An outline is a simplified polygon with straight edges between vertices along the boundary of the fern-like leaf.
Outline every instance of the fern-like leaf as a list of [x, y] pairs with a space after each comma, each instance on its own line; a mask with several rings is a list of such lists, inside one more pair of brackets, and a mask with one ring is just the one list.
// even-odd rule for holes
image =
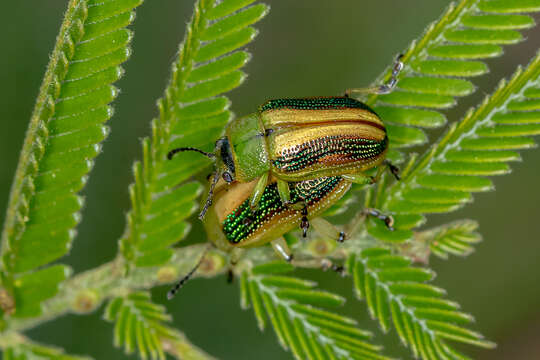
[[433, 277], [433, 273], [428, 269], [411, 266], [411, 260], [405, 257], [392, 254], [389, 250], [380, 248], [372, 248], [350, 256], [347, 263], [348, 272], [353, 276], [357, 296], [365, 300], [372, 318], [377, 318], [383, 331], [387, 332], [393, 324], [403, 344], [410, 347], [415, 358], [419, 357], [423, 359], [465, 359], [445, 342], [449, 340], [489, 348], [494, 347], [494, 344], [483, 339], [482, 335], [464, 327], [472, 321], [472, 317], [460, 311], [458, 304], [443, 298], [445, 291], [428, 283]]
[[296, 359], [388, 359], [380, 354], [381, 347], [370, 343], [371, 333], [358, 328], [355, 320], [321, 309], [321, 307], [333, 307], [342, 305], [345, 299], [338, 295], [313, 289], [315, 282], [282, 275], [294, 269], [292, 265], [281, 263], [270, 263], [254, 267], [250, 274], [243, 272], [241, 279], [241, 296], [243, 308], [253, 307], [260, 330], [264, 330], [269, 320], [278, 338], [279, 342], [284, 349], [290, 349]]
[[[371, 96], [367, 101], [385, 121], [391, 143], [393, 149], [426, 143], [427, 137], [421, 128], [435, 128], [445, 124], [446, 118], [439, 110], [455, 106], [456, 98], [471, 94], [476, 88], [467, 78], [488, 73], [488, 68], [482, 59], [500, 56], [503, 52], [502, 46], [517, 43], [524, 39], [519, 30], [535, 26], [534, 18], [515, 12], [540, 12], [540, 1], [513, 2], [482, 0], [464, 0], [456, 4], [452, 3], [439, 21], [430, 25], [421, 39], [412, 43], [406, 52], [404, 57], [405, 67], [402, 72], [398, 84], [398, 90], [388, 94]], [[380, 80], [391, 77], [390, 70]]]
[[184, 237], [191, 226], [185, 221], [197, 208], [196, 199], [202, 190], [198, 183], [179, 184], [209, 165], [200, 155], [186, 153], [169, 162], [165, 156], [170, 149], [181, 146], [199, 147], [211, 151], [225, 124], [231, 117], [228, 99], [222, 94], [235, 88], [243, 82], [245, 75], [240, 69], [251, 58], [248, 52], [239, 49], [251, 41], [257, 33], [250, 25], [261, 19], [267, 13], [268, 7], [262, 4], [251, 5], [255, 0], [200, 0], [195, 5], [194, 16], [188, 25], [185, 39], [180, 47], [179, 56], [172, 69], [172, 78], [163, 98], [158, 103], [160, 114], [152, 123], [152, 139], [143, 139], [143, 161], [134, 165], [135, 182], [130, 188], [133, 209], [128, 216], [128, 231], [121, 241], [123, 257], [139, 266], [150, 266], [165, 263], [172, 254], [170, 246]]
[[[387, 128], [390, 141], [389, 159], [397, 163], [403, 161], [402, 149], [426, 143], [429, 139], [424, 130], [442, 127], [448, 121], [442, 111], [455, 106], [458, 98], [467, 96], [475, 92], [475, 86], [468, 78], [476, 77], [488, 73], [489, 69], [484, 60], [503, 55], [503, 46], [519, 43], [523, 40], [521, 30], [532, 28], [536, 25], [534, 19], [523, 13], [540, 11], [540, 0], [509, 2], [494, 0], [463, 0], [458, 3], [451, 3], [439, 20], [431, 24], [421, 38], [413, 42], [405, 52], [402, 60], [405, 65], [399, 76], [396, 90], [389, 94], [373, 95], [366, 99], [366, 103], [374, 108], [384, 121]], [[387, 184], [383, 180], [378, 187], [376, 195], [369, 193], [366, 206], [381, 208], [381, 195], [387, 196], [385, 189]], [[407, 229], [421, 225], [425, 220], [421, 214], [402, 218], [400, 229]], [[388, 240], [399, 241], [412, 237], [412, 232], [398, 233], [392, 235], [384, 234]], [[391, 67], [374, 82], [378, 85], [391, 77]], [[353, 185], [353, 190], [344, 198], [352, 198], [354, 192], [363, 191], [359, 185]], [[383, 229], [378, 229], [376, 233], [384, 233]]]
[[481, 241], [481, 235], [477, 233], [478, 223], [472, 220], [461, 220], [455, 222], [424, 231], [415, 234], [415, 244], [420, 244], [436, 256], [443, 259], [448, 259], [449, 255], [466, 256], [474, 251], [474, 245]]
[[155, 359], [164, 360], [166, 352], [180, 359], [187, 358], [189, 352], [191, 359], [212, 359], [208, 355], [188, 343], [182, 334], [166, 325], [172, 318], [167, 314], [163, 306], [152, 303], [148, 292], [136, 292], [123, 297], [118, 297], [111, 300], [106, 308], [104, 318], [109, 321], [115, 322], [114, 333], [114, 344], [118, 347], [123, 346], [126, 353], [130, 354], [136, 350], [141, 359]]
[[79, 212], [84, 200], [77, 194], [82, 188], [93, 165], [93, 159], [100, 151], [100, 142], [107, 136], [108, 128], [102, 124], [112, 116], [112, 108], [108, 105], [117, 96], [118, 90], [111, 84], [120, 78], [123, 72], [119, 65], [128, 58], [132, 33], [126, 28], [134, 18], [133, 9], [143, 0], [71, 0], [69, 5], [41, 87], [23, 147], [10, 197], [2, 238], [2, 283], [7, 292], [16, 297], [17, 316], [29, 316], [39, 314], [39, 301], [54, 295], [59, 281], [64, 279], [57, 274], [67, 274], [66, 269], [55, 273], [54, 282], [47, 280], [41, 284], [41, 294], [48, 294], [35, 298], [21, 298], [23, 293], [33, 292], [23, 285], [34, 281], [26, 278], [44, 278], [52, 269], [40, 270], [41, 275], [28, 272], [54, 261], [67, 253], [75, 233], [74, 228], [80, 220]]
[[7, 348], [2, 354], [4, 360], [91, 360], [91, 357], [70, 355], [66, 353], [61, 349], [47, 345], [42, 345], [31, 341], [19, 335], [16, 335], [17, 339], [13, 339], [17, 344]]
[[493, 189], [492, 183], [486, 176], [506, 174], [511, 170], [507, 162], [520, 160], [517, 150], [530, 148], [536, 146], [531, 136], [540, 134], [540, 104], [537, 100], [540, 96], [540, 52], [524, 71], [520, 67], [509, 81], [501, 81], [497, 90], [477, 108], [469, 113], [457, 124], [449, 128], [448, 132], [422, 157], [410, 165], [402, 180], [388, 190], [387, 198], [382, 207], [396, 213], [412, 216], [428, 213], [437, 213], [455, 210], [471, 200], [471, 193]]

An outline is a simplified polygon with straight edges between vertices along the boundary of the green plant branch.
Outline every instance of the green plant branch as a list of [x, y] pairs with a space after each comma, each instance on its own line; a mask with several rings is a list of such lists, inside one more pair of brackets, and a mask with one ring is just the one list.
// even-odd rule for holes
[[[471, 109], [460, 122], [453, 124], [447, 131], [417, 162], [402, 180], [394, 185], [390, 190], [385, 205], [392, 199], [400, 197], [406, 187], [414, 186], [421, 175], [430, 173], [433, 162], [445, 160], [445, 156], [450, 150], [458, 148], [461, 141], [465, 139], [477, 138], [477, 130], [482, 126], [491, 126], [495, 125], [492, 120], [496, 114], [503, 114], [508, 112], [509, 103], [517, 99], [524, 99], [524, 93], [530, 88], [538, 85], [538, 79], [540, 76], [540, 51], [531, 61], [525, 70], [519, 67], [509, 81], [502, 80], [494, 93], [490, 96], [486, 97], [479, 107], [473, 110]], [[531, 135], [536, 135], [532, 131]]]
[[104, 319], [115, 323], [113, 332], [114, 336], [114, 343], [116, 347], [123, 347], [126, 354], [132, 354], [136, 349], [142, 359], [165, 360], [165, 353], [168, 353], [180, 359], [213, 359], [190, 343], [182, 333], [170, 326], [172, 319], [163, 305], [152, 302], [150, 293], [146, 291], [134, 291], [125, 295], [112, 298], [104, 310]]
[[183, 333], [177, 332], [174, 340], [167, 338], [161, 338], [160, 340], [164, 351], [174, 357], [178, 359], [187, 360], [215, 360], [215, 358], [209, 355], [197, 347], [190, 343]]
[[[43, 79], [25, 137], [15, 174], [15, 179], [12, 185], [2, 235], [2, 253], [6, 253], [9, 247], [8, 239], [22, 230], [14, 228], [17, 223], [24, 223], [24, 214], [20, 213], [21, 208], [18, 204], [25, 201], [23, 191], [26, 177], [30, 168], [35, 168], [33, 172], [37, 171], [36, 165], [43, 154], [43, 147], [48, 135], [41, 126], [48, 121], [54, 112], [54, 99], [51, 93], [51, 88], [57, 87], [62, 78], [58, 78], [57, 70], [60, 66], [64, 66], [66, 61], [64, 48], [66, 41], [72, 48], [71, 38], [67, 38], [67, 32], [73, 25], [73, 17], [85, 2], [84, 0], [70, 0], [66, 13]], [[31, 183], [25, 185], [31, 187]]]
[[[137, 289], [149, 289], [159, 285], [174, 283], [181, 276], [191, 270], [207, 246], [206, 244], [198, 244], [175, 249], [173, 258], [167, 263], [158, 267], [147, 267], [135, 268], [126, 275], [124, 260], [119, 258], [93, 269], [76, 275], [65, 281], [57, 295], [53, 298], [43, 302], [43, 314], [33, 318], [11, 318], [7, 320], [7, 328], [13, 331], [23, 331], [71, 312], [80, 313], [87, 313], [95, 310], [101, 303], [113, 297], [126, 295]], [[293, 265], [303, 268], [320, 268], [325, 256], [337, 259], [345, 259], [350, 250], [338, 247], [333, 253], [317, 253], [309, 241], [293, 248], [298, 259]], [[212, 249], [194, 277], [213, 277], [225, 273], [228, 269], [229, 260], [228, 255]], [[247, 268], [276, 260], [276, 255], [270, 247], [264, 247], [249, 250], [235, 268], [235, 273], [239, 274]], [[163, 298], [167, 297], [164, 291]], [[325, 241], [315, 239], [312, 241]], [[351, 243], [348, 247], [355, 246]]]
[[[398, 78], [398, 84], [400, 79], [414, 72], [412, 65], [420, 62], [429, 56], [427, 49], [444, 41], [443, 34], [447, 29], [459, 23], [461, 18], [477, 4], [479, 0], [466, 0], [460, 2], [457, 6], [452, 2], [445, 13], [441, 16], [440, 21], [430, 24], [422, 37], [419, 41], [413, 41], [405, 53], [402, 59], [405, 65]], [[392, 75], [392, 68], [390, 67], [375, 80], [374, 84], [378, 84], [389, 80]], [[381, 98], [381, 94], [371, 94], [365, 102], [371, 106], [375, 105]]]
[[[101, 151], [101, 143], [110, 131], [104, 124], [113, 114], [110, 104], [120, 92], [113, 85], [124, 73], [120, 66], [129, 56], [133, 33], [127, 28], [134, 19], [134, 10], [143, 0], [112, 0], [105, 2], [97, 0], [78, 0], [69, 2], [38, 96], [26, 136], [13, 183], [2, 235], [0, 306], [6, 314], [23, 317], [32, 316], [40, 312], [39, 302], [55, 295], [59, 284], [70, 274], [69, 267], [61, 265], [45, 266], [65, 255], [69, 250], [76, 232], [74, 228], [82, 218], [80, 211], [84, 202], [83, 197], [78, 194], [87, 182], [87, 175], [93, 167], [94, 159]], [[41, 284], [41, 292], [36, 295], [35, 284]]]
[[24, 360], [28, 359], [53, 360], [90, 360], [92, 357], [71, 355], [65, 353], [62, 349], [48, 345], [39, 344], [20, 334], [15, 332], [11, 332], [6, 334], [0, 341], [0, 348], [7, 349], [3, 354], [3, 360]]
[[[65, 56], [65, 49], [73, 46], [72, 40], [68, 36], [68, 32], [73, 25], [81, 25], [74, 22], [76, 16], [81, 7], [85, 5], [85, 0], [70, 0], [60, 31], [38, 94], [28, 129], [26, 133], [10, 193], [2, 235], [1, 253], [4, 255], [10, 251], [10, 239], [19, 236], [24, 230], [24, 225], [28, 220], [27, 216], [29, 199], [34, 189], [33, 177], [37, 172], [39, 162], [44, 153], [44, 147], [48, 137], [48, 133], [44, 124], [52, 117], [54, 110], [55, 95], [62, 79], [61, 75], [65, 76], [65, 72], [59, 71], [68, 61]], [[8, 278], [9, 266], [2, 260], [1, 280], [4, 286], [12, 287], [11, 282]]]
[[295, 268], [289, 264], [275, 263], [252, 268], [251, 273], [243, 272], [240, 285], [243, 308], [253, 307], [260, 330], [264, 329], [269, 319], [281, 345], [285, 350], [290, 349], [296, 359], [309, 359], [342, 357], [348, 359], [371, 359], [388, 360], [388, 358], [380, 354], [382, 347], [371, 344], [372, 333], [359, 328], [355, 320], [338, 315], [334, 311], [330, 312], [325, 308], [340, 306], [346, 300], [340, 296], [315, 289], [316, 283], [291, 276], [282, 276]]

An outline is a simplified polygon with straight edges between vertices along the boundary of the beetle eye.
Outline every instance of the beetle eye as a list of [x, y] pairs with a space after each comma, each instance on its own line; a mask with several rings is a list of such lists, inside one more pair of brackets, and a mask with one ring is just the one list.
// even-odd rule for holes
[[230, 173], [228, 172], [224, 172], [222, 175], [222, 177], [227, 183], [231, 183], [233, 180], [233, 179]]

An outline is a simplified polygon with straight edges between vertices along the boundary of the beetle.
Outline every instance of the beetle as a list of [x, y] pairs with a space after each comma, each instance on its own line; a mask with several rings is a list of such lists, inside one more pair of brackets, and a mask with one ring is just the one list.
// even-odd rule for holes
[[[278, 188], [278, 182], [277, 178], [271, 178], [263, 190], [259, 206], [254, 210], [250, 205], [250, 199], [253, 188], [257, 186], [258, 179], [244, 183], [236, 181], [229, 184], [221, 178], [215, 187], [214, 198], [203, 221], [209, 240], [220, 250], [233, 254], [231, 258], [236, 257], [235, 250], [260, 246], [269, 243], [282, 258], [289, 262], [293, 260], [293, 256], [283, 236], [286, 233], [299, 226], [303, 231], [304, 238], [307, 230], [309, 212], [310, 222], [318, 233], [341, 242], [345, 240], [346, 234], [320, 216], [331, 206], [337, 202], [350, 188], [352, 183], [341, 176], [332, 176], [287, 183], [291, 201], [306, 204], [301, 208], [290, 207], [282, 201]], [[364, 209], [363, 216], [374, 216], [384, 221], [388, 228], [392, 230], [393, 220], [391, 216], [387, 216], [374, 209]], [[168, 292], [168, 299], [172, 298], [175, 294], [197, 269], [200, 262]]]
[[388, 139], [386, 129], [381, 119], [369, 106], [351, 97], [355, 93], [390, 93], [397, 83], [397, 77], [403, 66], [401, 54], [395, 62], [390, 80], [385, 84], [372, 88], [347, 90], [344, 96], [270, 100], [260, 106], [257, 112], [234, 120], [227, 124], [224, 136], [216, 141], [214, 152], [210, 153], [191, 147], [182, 147], [173, 149], [166, 155], [171, 160], [176, 153], [184, 151], [196, 151], [214, 160], [215, 166], [207, 198], [199, 215], [202, 220], [211, 204], [215, 187], [220, 178], [228, 184], [236, 182], [253, 184], [248, 204], [253, 210], [257, 208], [270, 179], [275, 179], [278, 194], [283, 204], [301, 209], [304, 205], [295, 203], [291, 199], [289, 183], [325, 177], [342, 176], [346, 181], [365, 184], [377, 181], [384, 168], [380, 166], [376, 176], [365, 176], [365, 171], [385, 163], [398, 179], [397, 168], [385, 161], [388, 145]]
[[304, 203], [305, 207], [300, 209], [288, 206], [282, 201], [278, 190], [277, 179], [271, 179], [263, 191], [259, 206], [253, 210], [250, 205], [250, 195], [257, 184], [257, 180], [247, 183], [235, 182], [231, 187], [221, 182], [218, 186], [214, 195], [214, 200], [203, 222], [209, 239], [221, 250], [230, 251], [235, 248], [247, 248], [260, 246], [270, 242], [287, 261], [291, 259], [290, 253], [281, 240], [281, 236], [299, 225], [306, 234], [307, 228], [301, 224], [307, 222], [308, 212], [315, 229], [324, 227], [323, 233], [332, 233], [336, 240], [343, 241], [344, 235], [328, 224], [324, 224], [317, 220], [318, 216], [338, 200], [349, 190], [352, 183], [339, 176], [333, 177], [324, 177], [296, 182], [286, 183], [289, 188], [291, 201]]

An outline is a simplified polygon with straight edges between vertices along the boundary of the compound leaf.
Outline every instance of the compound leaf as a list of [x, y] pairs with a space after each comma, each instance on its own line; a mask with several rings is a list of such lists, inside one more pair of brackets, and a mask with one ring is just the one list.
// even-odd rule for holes
[[188, 342], [184, 335], [167, 325], [172, 319], [165, 311], [165, 307], [152, 303], [149, 292], [136, 292], [123, 297], [116, 297], [109, 302], [105, 310], [104, 318], [108, 321], [115, 322], [114, 331], [114, 342], [115, 346], [124, 348], [125, 352], [129, 354], [136, 351], [142, 359], [162, 360], [166, 359], [165, 352], [178, 359], [211, 360], [212, 358]]
[[259, 325], [262, 331], [270, 322], [282, 347], [290, 350], [296, 359], [389, 359], [380, 354], [381, 347], [370, 343], [370, 339], [372, 335], [367, 331], [359, 329], [355, 320], [340, 315], [322, 308], [329, 306], [343, 305], [344, 299], [338, 295], [314, 289], [314, 282], [283, 275], [283, 269], [276, 268], [275, 273], [265, 264], [260, 266], [262, 270], [255, 267], [251, 273], [242, 273], [242, 283], [241, 290], [245, 308], [252, 305]]
[[[411, 260], [400, 255], [393, 255], [390, 250], [379, 248], [373, 248], [350, 256], [347, 263], [347, 270], [354, 277], [355, 290], [358, 297], [365, 299], [371, 316], [379, 321], [382, 329], [386, 332], [393, 325], [402, 343], [410, 348], [414, 356], [424, 359], [456, 359], [462, 357], [447, 344], [447, 340], [464, 343], [487, 348], [491, 348], [495, 346], [492, 342], [485, 340], [482, 335], [465, 327], [473, 320], [471, 316], [459, 310], [459, 305], [444, 298], [444, 291], [430, 284], [433, 274], [430, 270], [411, 266]], [[450, 353], [456, 353], [450, 357]]]
[[[75, 234], [74, 229], [81, 219], [80, 212], [84, 202], [78, 194], [85, 184], [94, 159], [101, 151], [101, 144], [110, 130], [104, 123], [112, 116], [112, 108], [109, 104], [117, 97], [118, 89], [112, 85], [124, 73], [120, 65], [129, 58], [132, 32], [126, 28], [134, 18], [134, 10], [143, 0], [112, 0], [105, 2], [94, 0], [71, 0], [69, 4], [41, 86], [24, 143], [11, 192], [2, 237], [2, 284], [11, 297], [24, 304], [25, 311], [18, 312], [18, 304], [14, 303], [16, 316], [34, 316], [39, 314], [39, 302], [53, 296], [64, 276], [55, 276], [45, 279], [45, 275], [54, 273], [45, 268], [34, 275], [27, 273], [56, 260], [68, 252]], [[28, 293], [21, 287], [30, 277], [46, 280], [40, 284], [42, 296], [31, 298], [23, 297], [22, 293]], [[4, 311], [9, 313], [15, 310], [4, 307]], [[64, 268], [59, 273], [68, 274]]]

